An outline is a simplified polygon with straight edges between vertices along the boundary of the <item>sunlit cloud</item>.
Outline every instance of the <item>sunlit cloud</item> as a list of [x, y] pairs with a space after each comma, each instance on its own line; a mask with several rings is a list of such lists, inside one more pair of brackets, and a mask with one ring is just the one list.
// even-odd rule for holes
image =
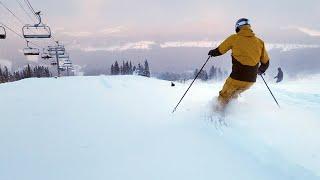
[[[153, 41], [141, 41], [137, 42], [132, 42], [126, 43], [122, 45], [107, 46], [103, 47], [99, 46], [91, 46], [83, 48], [81, 45], [77, 44], [77, 46], [74, 46], [74, 49], [79, 49], [79, 48], [83, 51], [87, 52], [100, 51], [116, 51], [139, 50], [152, 50], [153, 46], [155, 47], [159, 47], [163, 49], [172, 48], [214, 48], [219, 46], [222, 41], [174, 41], [159, 43], [157, 43]], [[284, 52], [301, 49], [320, 48], [320, 45], [314, 44], [298, 44], [278, 43], [266, 43], [266, 46], [267, 50], [281, 50], [279, 51]]]
[[132, 42], [121, 45], [114, 46], [102, 47], [92, 47], [82, 48], [82, 50], [86, 52], [103, 51], [118, 51], [135, 50], [150, 50], [152, 45], [153, 45], [157, 44], [153, 41], [140, 41], [138, 42]]
[[290, 26], [288, 27], [282, 27], [281, 29], [285, 30], [290, 29], [298, 30], [299, 31], [303, 33], [312, 37], [319, 37], [320, 35], [320, 30], [317, 30], [304, 27], [296, 26]]
[[62, 34], [73, 37], [88, 37], [92, 35], [92, 33], [90, 32], [83, 31], [81, 32], [62, 32]]
[[302, 49], [319, 48], [320, 48], [320, 45], [312, 44], [289, 44], [273, 43], [267, 43], [266, 46], [267, 50], [279, 49], [280, 51], [285, 52], [295, 50]]
[[[173, 42], [169, 42], [161, 43], [160, 46], [162, 48], [213, 48], [219, 46], [222, 41], [177, 41]], [[269, 50], [278, 49], [281, 51], [288, 51], [300, 49], [319, 48], [320, 48], [320, 45], [312, 44], [294, 44], [276, 43], [266, 43], [266, 48]]]
[[124, 26], [117, 26], [115, 27], [109, 27], [104, 29], [100, 31], [101, 34], [108, 35], [112, 35], [121, 33], [127, 30], [126, 29]]
[[310, 36], [314, 36], [312, 37], [319, 36], [320, 38], [320, 30], [316, 30], [302, 27], [298, 27], [297, 29], [302, 32]]
[[162, 48], [175, 48], [184, 47], [195, 48], [193, 47], [200, 48], [209, 48], [218, 46], [221, 42], [217, 41], [185, 41], [171, 41], [173, 42], [169, 42], [161, 43], [160, 46]]

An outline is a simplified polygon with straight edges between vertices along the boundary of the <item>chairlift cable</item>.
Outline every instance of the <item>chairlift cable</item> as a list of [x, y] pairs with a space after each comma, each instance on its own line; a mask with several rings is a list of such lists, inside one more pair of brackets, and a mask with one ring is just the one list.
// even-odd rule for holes
[[[14, 12], [13, 14], [13, 11], [9, 9], [6, 5], [5, 6], [1, 0], [0, 3], [0, 4], [15, 17], [22, 25], [25, 24]], [[2, 25], [12, 32], [17, 35], [24, 40], [26, 39], [18, 33], [8, 26], [1, 22], [0, 22]], [[38, 47], [40, 47], [40, 46], [32, 42], [29, 42], [32, 44]]]
[[16, 1], [19, 5], [20, 7], [25, 13], [29, 18], [31, 21], [35, 21], [34, 20], [31, 16], [23, 6], [21, 2], [19, 1], [21, 0], [16, 0]]
[[[42, 47], [33, 42], [25, 39], [24, 37], [11, 28], [4, 24], [5, 23], [0, 22], [0, 24], [1, 24], [9, 30], [15, 34], [22, 39], [26, 41], [27, 41], [31, 42], [29, 43], [40, 48]], [[2, 1], [0, 1], [0, 4], [16, 18], [21, 24], [25, 24], [15, 13], [2, 3]], [[37, 13], [34, 9], [29, 1], [30, 0], [24, 0], [24, 1], [29, 9], [30, 9], [33, 15], [37, 18], [38, 18]], [[28, 14], [25, 8], [24, 9], [20, 1], [16, 0], [16, 1], [24, 12], [28, 15], [28, 16], [32, 21], [32, 19], [29, 13]], [[54, 42], [56, 42], [55, 38], [52, 36], [50, 39]]]
[[[36, 12], [32, 6], [29, 0], [24, 0], [24, 1], [27, 5], [33, 14], [38, 18], [38, 15], [37, 17]], [[54, 42], [56, 42], [55, 38], [52, 36], [50, 39]]]
[[0, 3], [7, 11], [8, 11], [23, 25], [27, 23], [25, 23], [14, 13], [13, 12], [13, 11], [9, 9], [6, 5], [5, 6], [1, 0]]
[[26, 24], [16, 15], [5, 5], [4, 5], [2, 1], [0, 1], [0, 4], [8, 11], [22, 24]]
[[14, 30], [8, 26], [1, 22], [0, 23], [1, 25], [7, 29], [15, 34], [22, 39], [29, 42], [31, 44], [38, 47], [39, 48], [40, 48], [42, 47], [37, 44], [31, 41], [27, 40], [21, 35]]
[[24, 0], [27, 5], [33, 14], [37, 17], [36, 12], [29, 1], [28, 0]]

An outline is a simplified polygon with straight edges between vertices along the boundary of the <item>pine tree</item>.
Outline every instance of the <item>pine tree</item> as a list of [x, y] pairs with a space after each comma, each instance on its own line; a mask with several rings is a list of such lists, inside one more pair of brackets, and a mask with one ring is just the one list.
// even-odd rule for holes
[[135, 65], [134, 67], [133, 65], [132, 72], [135, 73], [137, 69]]
[[132, 75], [133, 73], [133, 67], [131, 62], [130, 60], [129, 67], [129, 74]]
[[198, 75], [198, 79], [200, 79], [204, 81], [208, 80], [209, 78], [208, 79], [208, 74], [206, 70], [203, 70], [199, 73], [199, 72], [199, 70], [197, 68], [194, 73], [194, 79], [197, 75], [198, 73], [200, 74]]
[[114, 69], [114, 65], [112, 63], [111, 68], [111, 75], [115, 75]]
[[150, 77], [150, 72], [149, 65], [147, 60], [145, 60], [144, 69], [144, 76], [149, 77]]
[[194, 72], [194, 79], [196, 77], [199, 72], [199, 70], [197, 68]]
[[223, 74], [221, 69], [219, 67], [218, 69], [218, 73], [217, 71], [218, 77], [218, 78], [220, 81], [223, 77]]
[[125, 64], [125, 74], [128, 75], [130, 74], [130, 70], [129, 63], [128, 60]]
[[209, 79], [216, 79], [216, 69], [213, 65], [210, 69], [209, 74]]
[[114, 75], [119, 75], [120, 74], [120, 70], [118, 62], [116, 60], [114, 67]]
[[3, 75], [2, 68], [0, 65], [0, 83], [4, 83]]
[[208, 74], [206, 70], [203, 70], [202, 73], [202, 78], [200, 78], [204, 81], [206, 81], [210, 78], [208, 78]]
[[4, 66], [3, 77], [4, 75], [4, 82], [9, 82], [9, 75], [10, 77], [9, 71], [7, 67], [8, 66]]
[[32, 71], [30, 65], [28, 64], [26, 71], [26, 78], [31, 78], [32, 76]]

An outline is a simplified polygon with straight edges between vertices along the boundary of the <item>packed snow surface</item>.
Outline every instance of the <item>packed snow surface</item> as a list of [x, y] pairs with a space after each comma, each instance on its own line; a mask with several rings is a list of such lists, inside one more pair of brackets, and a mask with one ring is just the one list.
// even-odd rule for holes
[[97, 77], [76, 77], [53, 79], [30, 79], [0, 85], [0, 180], [210, 180], [214, 179], [225, 180], [320, 180], [320, 76], [270, 85], [282, 108], [278, 108], [260, 79], [254, 87], [242, 95], [237, 101], [232, 103], [225, 119], [226, 125], [220, 125], [211, 113], [214, 100], [224, 82], [197, 82], [180, 106], [175, 114], [170, 113], [189, 84], [176, 83], [176, 87], [170, 87], [170, 82], [134, 76], [101, 76]]

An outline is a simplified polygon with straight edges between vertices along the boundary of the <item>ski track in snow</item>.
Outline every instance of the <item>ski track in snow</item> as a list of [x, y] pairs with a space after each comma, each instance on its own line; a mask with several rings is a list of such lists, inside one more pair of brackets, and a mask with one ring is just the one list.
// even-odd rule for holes
[[116, 179], [125, 180], [129, 179], [150, 180], [176, 179], [193, 180], [221, 179], [232, 180], [280, 179], [315, 180], [320, 178], [320, 122], [319, 118], [320, 102], [320, 77], [306, 80], [290, 81], [280, 84], [270, 84], [282, 108], [278, 109], [264, 85], [259, 82], [229, 107], [226, 119], [227, 126], [216, 126], [215, 122], [210, 121], [211, 108], [215, 98], [222, 86], [222, 82], [197, 82], [180, 106], [175, 114], [170, 113], [189, 84], [179, 84], [175, 87], [170, 87], [170, 82], [133, 76], [100, 76], [98, 77], [75, 77], [55, 79], [30, 79], [0, 85], [1, 114], [0, 127], [0, 180], [67, 180], [72, 179], [85, 180]]

